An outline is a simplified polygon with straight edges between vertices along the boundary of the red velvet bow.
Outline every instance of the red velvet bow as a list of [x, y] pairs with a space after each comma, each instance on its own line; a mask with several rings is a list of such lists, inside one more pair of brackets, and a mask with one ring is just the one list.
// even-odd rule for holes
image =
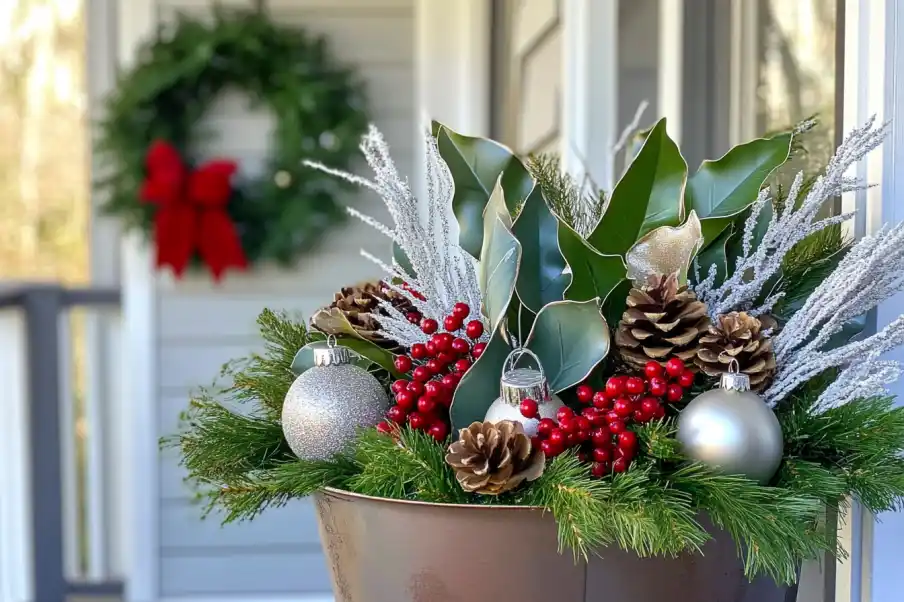
[[156, 262], [158, 267], [170, 265], [177, 277], [181, 276], [194, 253], [198, 253], [217, 281], [228, 268], [246, 269], [247, 263], [236, 228], [226, 210], [231, 190], [230, 180], [237, 168], [235, 161], [223, 160], [210, 161], [191, 171], [187, 168], [175, 147], [165, 141], [155, 141], [148, 152], [146, 159], [147, 176], [141, 188], [141, 200], [156, 204], [154, 235], [156, 247]]

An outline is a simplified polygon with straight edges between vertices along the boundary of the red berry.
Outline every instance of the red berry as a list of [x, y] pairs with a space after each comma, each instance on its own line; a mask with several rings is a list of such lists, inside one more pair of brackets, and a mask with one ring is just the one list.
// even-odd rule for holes
[[594, 393], [591, 387], [587, 385], [579, 385], [576, 390], [576, 396], [580, 402], [586, 404], [590, 403], [593, 398]]
[[666, 414], [664, 406], [660, 405], [657, 409], [656, 413], [653, 416], [653, 418], [658, 420], [664, 418]]
[[592, 406], [583, 409], [581, 414], [589, 421], [592, 426], [601, 426], [606, 424], [604, 412]]
[[567, 416], [559, 419], [559, 427], [563, 432], [568, 433], [575, 433], [578, 429], [577, 424], [574, 416]]
[[426, 357], [435, 357], [438, 352], [438, 350], [434, 341], [430, 340], [425, 345]]
[[644, 393], [646, 387], [644, 382], [642, 378], [636, 377], [629, 377], [625, 382], [625, 391], [629, 394], [634, 395], [638, 395]]
[[607, 411], [605, 418], [607, 423], [610, 422], [614, 421], [621, 420], [621, 416], [614, 411], [609, 411], [608, 413]]
[[609, 423], [608, 428], [612, 434], [618, 434], [626, 431], [626, 426], [624, 421], [620, 420], [616, 420]]
[[457, 302], [453, 307], [451, 314], [461, 320], [465, 318], [469, 315], [471, 310], [469, 304], [462, 302]]
[[629, 464], [629, 460], [624, 457], [618, 457], [613, 461], [612, 466], [612, 471], [616, 473], [621, 473], [625, 472], [628, 468]]
[[593, 450], [592, 455], [593, 461], [602, 463], [610, 461], [612, 456], [610, 449], [605, 447], [598, 447]]
[[694, 384], [695, 375], [692, 371], [686, 370], [681, 373], [677, 380], [677, 382], [681, 387], [685, 388], [689, 388]]
[[563, 419], [573, 418], [574, 414], [573, 410], [567, 406], [563, 406], [557, 410], [556, 416], [557, 420], [561, 423]]
[[630, 430], [617, 434], [617, 448], [624, 450], [636, 450], [637, 441], [636, 434]]
[[556, 427], [556, 423], [552, 419], [548, 418], [542, 418], [539, 422], [537, 428], [538, 435], [542, 438], [548, 438], [550, 434]]
[[667, 392], [667, 400], [674, 403], [681, 400], [684, 394], [684, 390], [680, 385], [676, 384], [669, 384]]
[[674, 377], [680, 376], [685, 369], [684, 362], [680, 358], [676, 357], [672, 357], [667, 361], [665, 365], [665, 369], [669, 376]]
[[605, 392], [599, 391], [594, 394], [592, 399], [592, 403], [595, 408], [602, 409], [611, 409], [611, 398], [609, 398]]
[[589, 440], [591, 436], [591, 431], [589, 430], [581, 430], [577, 433], [579, 441], [583, 443]]
[[460, 359], [455, 362], [454, 367], [454, 371], [459, 373], [463, 373], [467, 371], [471, 366], [471, 362], [466, 359]]
[[409, 372], [412, 368], [413, 363], [410, 357], [402, 355], [395, 358], [394, 365], [397, 371], [401, 373], [405, 373]]
[[567, 434], [566, 444], [566, 448], [570, 448], [576, 446], [581, 442], [580, 431], [575, 431]]
[[603, 477], [607, 472], [609, 468], [608, 463], [594, 462], [591, 467], [591, 473], [593, 477], [599, 478]]
[[453, 340], [451, 346], [453, 352], [460, 354], [467, 354], [471, 349], [470, 344], [464, 339], [459, 337]]
[[407, 384], [406, 390], [412, 393], [416, 396], [420, 396], [424, 391], [424, 383], [417, 381], [413, 381]]
[[432, 358], [426, 363], [426, 367], [432, 376], [433, 375], [440, 374], [444, 369], [444, 365], [440, 360], [436, 358]]
[[426, 345], [422, 343], [415, 343], [411, 348], [411, 357], [415, 359], [424, 359], [428, 357], [428, 353]]
[[625, 380], [619, 377], [612, 377], [607, 380], [605, 388], [606, 397], [607, 396], [611, 398], [616, 398], [624, 392], [625, 388]]
[[406, 318], [410, 323], [415, 325], [419, 325], [422, 318], [422, 316], [419, 312], [415, 311], [411, 311], [406, 314]]
[[552, 442], [552, 441], [548, 439], [541, 442], [540, 447], [544, 454], [548, 457], [553, 457], [559, 455], [564, 449], [564, 444], [557, 444]]
[[425, 382], [431, 378], [431, 370], [426, 366], [419, 366], [414, 369], [412, 374], [413, 378], [418, 381]]
[[456, 357], [453, 353], [444, 351], [440, 351], [435, 358], [441, 366], [445, 367], [453, 363], [456, 359]]
[[481, 343], [475, 343], [471, 351], [471, 354], [475, 360], [481, 356], [484, 351], [486, 347], [486, 343], [479, 342]]
[[410, 427], [417, 430], [427, 428], [428, 424], [428, 420], [426, 416], [418, 412], [412, 412], [408, 417], [408, 422]]
[[438, 329], [438, 323], [435, 319], [429, 318], [423, 318], [420, 323], [420, 328], [424, 333], [429, 335], [435, 333]]
[[657, 362], [651, 360], [645, 364], [644, 368], [644, 372], [647, 378], [650, 379], [657, 377], [662, 376], [663, 372], [662, 366]]
[[471, 320], [467, 325], [465, 329], [466, 334], [470, 339], [474, 340], [479, 339], [482, 335], [484, 331], [483, 323], [479, 320]]
[[641, 409], [644, 414], [652, 417], [660, 406], [659, 400], [654, 397], [646, 397], [641, 399]]
[[384, 434], [390, 434], [393, 430], [392, 426], [386, 421], [382, 421], [376, 425], [377, 431]]
[[649, 390], [650, 394], [659, 397], [663, 397], [667, 394], [668, 383], [665, 378], [657, 376], [649, 380]]
[[539, 410], [538, 404], [535, 400], [531, 399], [524, 399], [520, 405], [520, 411], [523, 416], [530, 419], [536, 418], [538, 414]]
[[590, 458], [589, 454], [586, 452], [582, 451], [577, 454], [577, 457], [580, 463], [587, 463]]
[[627, 398], [622, 397], [615, 400], [613, 406], [613, 410], [619, 417], [623, 418], [627, 417], [631, 415], [634, 409], [632, 402]]
[[424, 389], [427, 396], [431, 398], [437, 398], [441, 396], [443, 392], [443, 387], [441, 382], [437, 381], [429, 381], [424, 385]]
[[558, 428], [554, 428], [550, 433], [547, 440], [556, 446], [560, 446], [564, 447], [567, 438], [565, 432]]
[[402, 407], [398, 405], [394, 405], [388, 409], [386, 415], [388, 419], [396, 423], [401, 424], [406, 420], [407, 414], [406, 410]]
[[396, 395], [396, 402], [399, 406], [406, 410], [413, 409], [416, 403], [417, 396], [413, 393], [407, 390], [401, 392]]
[[448, 428], [444, 422], [440, 421], [436, 421], [430, 426], [428, 430], [428, 434], [432, 436], [436, 441], [441, 442], [445, 440], [448, 434]]
[[451, 334], [447, 332], [443, 333], [439, 333], [434, 336], [435, 343], [437, 351], [442, 352], [452, 352], [452, 343], [455, 337]]
[[459, 318], [451, 315], [444, 318], [444, 328], [449, 332], [453, 332], [461, 329], [462, 325], [462, 320]]
[[634, 421], [640, 423], [644, 423], [649, 422], [650, 416], [644, 413], [642, 409], [635, 409], [632, 415]]
[[577, 426], [577, 431], [587, 431], [589, 432], [591, 428], [591, 423], [589, 419], [584, 416], [577, 416], [574, 420]]
[[594, 447], [611, 447], [611, 434], [608, 429], [600, 428], [596, 428], [591, 431], [591, 440]]
[[392, 393], [398, 394], [402, 391], [406, 390], [409, 383], [407, 380], [401, 379], [393, 382], [391, 386]]
[[436, 408], [436, 404], [435, 400], [425, 396], [423, 396], [418, 399], [417, 404], [418, 411], [423, 414], [430, 414]]
[[441, 382], [444, 388], [451, 390], [455, 388], [460, 380], [460, 376], [454, 373], [450, 373], [443, 376]]

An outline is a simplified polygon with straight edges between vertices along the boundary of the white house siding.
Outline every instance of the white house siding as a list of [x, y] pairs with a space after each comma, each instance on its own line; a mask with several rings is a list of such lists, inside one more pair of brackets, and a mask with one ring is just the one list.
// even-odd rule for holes
[[[157, 427], [160, 435], [174, 432], [191, 388], [210, 383], [223, 363], [261, 347], [254, 320], [263, 307], [302, 311], [306, 315], [330, 300], [333, 292], [342, 286], [378, 275], [378, 270], [357, 254], [360, 246], [386, 256], [387, 241], [363, 224], [352, 223], [332, 231], [322, 249], [301, 259], [296, 269], [284, 272], [268, 266], [240, 276], [230, 276], [218, 287], [204, 274], [194, 274], [177, 283], [161, 274], [156, 288], [159, 416]], [[258, 600], [269, 594], [297, 599], [330, 595], [329, 579], [320, 549], [315, 518], [310, 504], [302, 501], [280, 510], [270, 511], [252, 523], [221, 528], [216, 516], [201, 522], [199, 508], [191, 502], [191, 493], [182, 482], [184, 471], [178, 467], [174, 453], [163, 454], [159, 472], [159, 591], [162, 598], [202, 598], [212, 600], [237, 597]], [[386, 135], [402, 171], [411, 174], [415, 147], [414, 74], [414, 0], [268, 0], [267, 7], [274, 20], [328, 35], [336, 56], [357, 66], [368, 83], [373, 119]], [[267, 133], [274, 122], [265, 112], [249, 113], [240, 95], [225, 96], [208, 117], [221, 136], [204, 154], [237, 157], [245, 170], [256, 175], [267, 150]], [[204, 14], [212, 4], [205, 0], [157, 0], [157, 17], [167, 22], [179, 11]], [[348, 202], [381, 218], [385, 216], [380, 201], [368, 193], [350, 196]], [[233, 0], [228, 5], [247, 5]]]

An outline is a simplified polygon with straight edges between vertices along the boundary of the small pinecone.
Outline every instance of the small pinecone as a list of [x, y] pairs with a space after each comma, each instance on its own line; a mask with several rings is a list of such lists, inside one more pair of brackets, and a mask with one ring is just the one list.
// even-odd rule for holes
[[532, 448], [531, 439], [525, 434], [522, 423], [504, 420], [497, 423], [489, 422], [475, 422], [461, 431], [459, 440], [450, 445], [445, 460], [454, 469], [457, 481], [465, 491], [490, 495], [497, 495], [515, 488], [523, 482], [536, 480], [543, 472], [545, 467], [545, 454], [538, 448]]
[[677, 357], [688, 363], [696, 354], [699, 336], [704, 332], [709, 324], [706, 307], [687, 286], [679, 286], [676, 275], [650, 277], [644, 287], [631, 289], [627, 301], [627, 308], [623, 315], [616, 332], [615, 341], [623, 360], [632, 367], [640, 369], [652, 359], [664, 364], [670, 357]]
[[372, 315], [385, 315], [385, 310], [379, 306], [379, 300], [389, 301], [394, 307], [405, 315], [416, 311], [409, 299], [388, 287], [381, 281], [373, 281], [353, 286], [343, 288], [335, 294], [333, 303], [313, 316], [312, 322], [315, 327], [326, 334], [343, 334], [336, 331], [329, 314], [336, 311], [341, 312], [359, 335], [387, 349], [395, 349], [399, 346], [394, 342], [384, 338], [377, 333], [380, 327]]
[[738, 370], [748, 376], [753, 390], [761, 390], [768, 384], [776, 366], [771, 335], [765, 337], [763, 331], [776, 329], [777, 322], [769, 316], [753, 317], [744, 312], [732, 312], [718, 317], [717, 324], [710, 325], [707, 331], [700, 339], [700, 346], [694, 361], [700, 370], [710, 376], [718, 376], [729, 371], [729, 366], [732, 360], [738, 360]]

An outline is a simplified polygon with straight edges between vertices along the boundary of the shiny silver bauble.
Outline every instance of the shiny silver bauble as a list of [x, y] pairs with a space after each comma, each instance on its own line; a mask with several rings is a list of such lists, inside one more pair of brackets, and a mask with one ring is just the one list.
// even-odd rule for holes
[[703, 393], [690, 402], [681, 413], [678, 421], [677, 438], [681, 444], [684, 455], [718, 470], [722, 474], [741, 475], [765, 485], [776, 473], [783, 458], [783, 438], [781, 426], [772, 409], [767, 406], [763, 399], [751, 391], [723, 387]]
[[346, 448], [355, 438], [359, 429], [375, 426], [382, 420], [390, 404], [389, 396], [377, 379], [367, 371], [351, 363], [348, 349], [340, 347], [315, 349], [315, 365], [298, 376], [286, 395], [282, 411], [282, 428], [287, 441], [292, 450], [300, 459], [317, 460], [327, 459]]

